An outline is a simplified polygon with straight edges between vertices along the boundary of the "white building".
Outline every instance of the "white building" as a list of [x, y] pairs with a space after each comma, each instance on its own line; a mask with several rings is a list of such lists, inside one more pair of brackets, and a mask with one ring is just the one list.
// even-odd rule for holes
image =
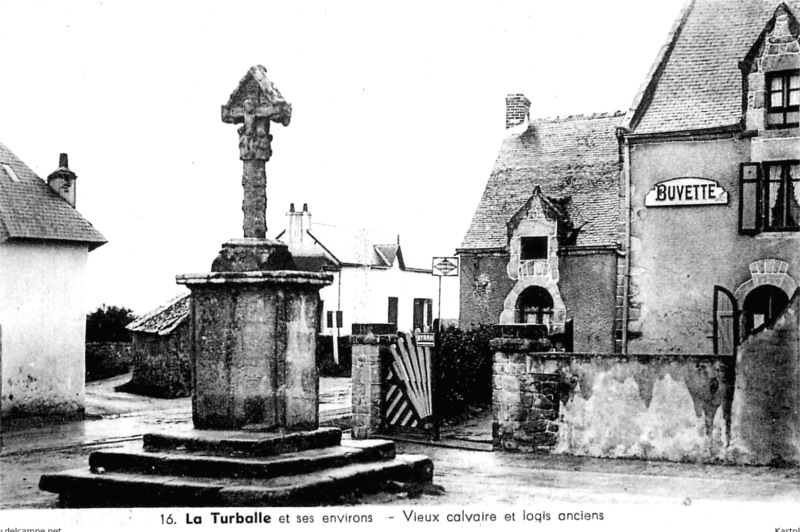
[[47, 184], [4, 146], [0, 143], [0, 402], [3, 418], [12, 416], [79, 413], [85, 407], [85, 341], [84, 278], [89, 252], [106, 242], [105, 238], [75, 210], [75, 174], [69, 170], [66, 155], [62, 154], [59, 168], [49, 176]]
[[[365, 229], [354, 229], [322, 224], [312, 225], [310, 213], [305, 204], [302, 211], [295, 211], [293, 204], [287, 215], [287, 228], [277, 238], [287, 244], [299, 270], [332, 272], [334, 276], [333, 284], [320, 290], [322, 303], [320, 313], [321, 334], [335, 334], [350, 335], [353, 323], [394, 323], [399, 330], [411, 330], [430, 326], [439, 316], [439, 278], [433, 275], [428, 261], [427, 267], [412, 267], [404, 261], [398, 235], [378, 233]], [[442, 319], [455, 319], [458, 313], [457, 282], [446, 278], [442, 284]], [[337, 323], [337, 310], [342, 320]]]

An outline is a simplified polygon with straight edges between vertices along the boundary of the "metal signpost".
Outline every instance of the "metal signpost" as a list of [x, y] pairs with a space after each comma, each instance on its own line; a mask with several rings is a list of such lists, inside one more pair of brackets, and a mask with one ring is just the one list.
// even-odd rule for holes
[[441, 322], [441, 279], [445, 276], [457, 277], [459, 273], [459, 261], [458, 257], [434, 257], [432, 261], [432, 274], [439, 277], [438, 298], [438, 321]]

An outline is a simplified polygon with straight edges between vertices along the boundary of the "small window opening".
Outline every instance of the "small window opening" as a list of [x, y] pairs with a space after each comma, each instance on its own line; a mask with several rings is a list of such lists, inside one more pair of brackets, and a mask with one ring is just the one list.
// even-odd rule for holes
[[524, 261], [527, 260], [543, 260], [547, 259], [548, 249], [548, 237], [545, 236], [541, 237], [522, 237], [520, 244], [520, 259]]

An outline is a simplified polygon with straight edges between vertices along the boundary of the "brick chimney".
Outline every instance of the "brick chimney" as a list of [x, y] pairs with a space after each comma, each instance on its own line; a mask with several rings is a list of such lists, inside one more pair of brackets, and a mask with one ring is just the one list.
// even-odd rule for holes
[[528, 121], [531, 102], [524, 94], [519, 93], [515, 94], [508, 94], [506, 97], [506, 129], [519, 125]]
[[286, 232], [286, 240], [290, 253], [305, 256], [313, 254], [314, 248], [314, 240], [307, 234], [311, 227], [311, 214], [306, 203], [303, 204], [303, 208], [301, 212], [296, 212], [294, 203], [291, 203], [289, 212], [287, 213], [288, 221], [288, 226]]
[[59, 168], [48, 176], [47, 181], [51, 188], [69, 203], [74, 208], [76, 204], [76, 188], [75, 181], [77, 177], [75, 173], [70, 170], [68, 166], [68, 155], [61, 152], [59, 160]]

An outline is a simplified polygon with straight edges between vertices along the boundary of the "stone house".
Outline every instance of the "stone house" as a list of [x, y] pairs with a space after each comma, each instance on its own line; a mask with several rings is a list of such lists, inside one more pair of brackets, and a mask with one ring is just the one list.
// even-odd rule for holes
[[[326, 335], [349, 334], [354, 323], [392, 323], [400, 330], [409, 330], [431, 326], [438, 315], [438, 281], [429, 268], [413, 267], [405, 262], [398, 235], [384, 234], [364, 229], [354, 229], [317, 223], [312, 226], [311, 215], [305, 204], [302, 211], [295, 211], [293, 204], [287, 214], [287, 228], [276, 237], [288, 245], [298, 269], [309, 271], [326, 271], [334, 274], [334, 283], [320, 290], [320, 333]], [[455, 316], [455, 302], [450, 299], [443, 299], [442, 319]], [[342, 318], [337, 323], [337, 311]]]
[[81, 413], [85, 407], [85, 340], [86, 320], [84, 300], [84, 282], [89, 252], [106, 243], [106, 239], [75, 209], [76, 176], [69, 168], [66, 154], [61, 155], [59, 167], [45, 182], [4, 145], [0, 144], [0, 338], [0, 393], [3, 418], [28, 415], [72, 415]]
[[[602, 322], [616, 317], [617, 353], [600, 354], [537, 352], [526, 339], [496, 338], [494, 373], [495, 445], [510, 450], [559, 452], [582, 455], [763, 464], [800, 464], [800, 415], [797, 410], [800, 363], [800, 153], [800, 2], [772, 0], [691, 0], [681, 12], [630, 110], [613, 124], [618, 141], [620, 202], [616, 284], [590, 279], [601, 288], [600, 298], [615, 298], [615, 312], [595, 315]], [[483, 204], [492, 204], [491, 187], [494, 173], [464, 244], [468, 254], [478, 255], [473, 239], [492, 226], [479, 217]], [[513, 271], [513, 218], [503, 259]], [[564, 293], [571, 280], [562, 273], [557, 283], [569, 315], [571, 301]], [[565, 152], [566, 162], [581, 168], [575, 152]], [[476, 288], [462, 281], [462, 293]], [[577, 347], [580, 323], [573, 323]], [[502, 291], [513, 295], [506, 280]], [[520, 144], [520, 151], [537, 152]], [[512, 181], [500, 185], [514, 190]]]
[[618, 141], [614, 132], [624, 117], [618, 113], [529, 120], [530, 101], [522, 94], [511, 94], [506, 99], [506, 135], [483, 194], [460, 248], [460, 323], [464, 328], [479, 324], [538, 323], [547, 327], [549, 336], [565, 350], [614, 352], [617, 303], [615, 296], [621, 244], [619, 171], [621, 167]]
[[176, 297], [160, 307], [130, 323], [126, 328], [132, 333], [133, 371], [131, 382], [126, 387], [131, 391], [159, 397], [184, 397], [191, 394], [190, 335], [189, 311], [191, 302], [190, 295], [186, 293]]
[[737, 344], [775, 319], [786, 307], [800, 279], [800, 44], [799, 3], [761, 0], [694, 0], [682, 11], [620, 130], [621, 148], [625, 162], [621, 178], [628, 231], [624, 247], [629, 250], [623, 269], [627, 294], [623, 332], [630, 352], [732, 353]]

